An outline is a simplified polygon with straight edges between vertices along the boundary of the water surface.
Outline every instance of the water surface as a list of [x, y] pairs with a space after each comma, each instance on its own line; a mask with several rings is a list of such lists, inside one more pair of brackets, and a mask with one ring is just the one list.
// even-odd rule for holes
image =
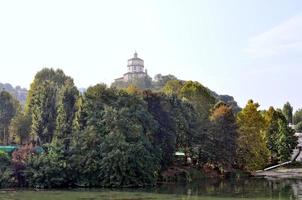
[[44, 190], [36, 191], [31, 190], [1, 191], [0, 194], [0, 200], [106, 200], [176, 200], [219, 200], [238, 199], [261, 200], [268, 199], [273, 200], [298, 199], [302, 199], [302, 180], [270, 180], [255, 178], [240, 180], [222, 180], [208, 179], [197, 182], [193, 184], [174, 184], [164, 185], [154, 188], [130, 189], [112, 189], [81, 189], [59, 190]]

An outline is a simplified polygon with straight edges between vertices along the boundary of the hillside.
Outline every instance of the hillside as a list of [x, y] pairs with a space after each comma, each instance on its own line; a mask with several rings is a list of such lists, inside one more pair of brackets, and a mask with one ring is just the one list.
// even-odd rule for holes
[[[116, 82], [116, 81], [112, 83], [111, 87], [115, 87], [121, 89], [125, 89], [131, 85], [136, 87], [140, 89], [148, 89], [156, 92], [162, 90], [168, 82], [173, 80], [180, 81], [184, 83], [186, 81], [178, 79], [177, 77], [171, 74], [166, 75], [158, 74], [156, 75], [155, 75], [154, 79], [147, 79], [143, 78], [137, 79], [137, 78], [130, 81], [124, 82], [120, 82], [122, 81]], [[233, 96], [228, 95], [224, 94], [222, 95], [218, 94], [210, 89], [206, 87], [205, 87], [208, 92], [218, 101], [221, 101], [226, 103], [230, 105], [235, 114], [241, 110], [241, 109], [238, 105]]]
[[13, 87], [11, 84], [7, 83], [0, 83], [0, 91], [4, 90], [8, 92], [13, 96], [23, 105], [25, 104], [28, 91], [26, 90], [28, 89], [22, 88], [19, 86]]

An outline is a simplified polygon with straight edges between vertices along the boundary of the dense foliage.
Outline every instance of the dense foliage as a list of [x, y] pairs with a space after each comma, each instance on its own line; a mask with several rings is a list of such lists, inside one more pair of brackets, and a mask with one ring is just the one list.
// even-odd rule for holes
[[302, 122], [302, 109], [298, 109], [295, 113], [293, 117], [293, 121], [295, 125], [299, 123], [300, 122]]
[[285, 117], [287, 121], [287, 123], [292, 123], [293, 121], [293, 108], [289, 102], [285, 103], [287, 104], [284, 104], [282, 111], [284, 116], [285, 116]]
[[236, 119], [230, 105], [228, 105], [222, 102], [218, 102], [214, 107], [210, 117], [211, 122], [210, 131], [212, 137], [212, 141], [208, 149], [210, 149], [210, 154], [209, 158], [211, 163], [214, 163], [219, 166], [223, 169], [230, 169], [235, 162], [236, 157], [237, 141], [236, 141], [238, 136], [237, 129]]
[[[22, 146], [10, 156], [0, 151], [0, 187], [16, 185], [44, 188], [81, 186], [86, 187], [136, 187], [156, 184], [162, 177], [163, 172], [176, 165], [182, 166], [187, 165], [199, 171], [210, 168], [222, 174], [229, 172], [237, 168], [249, 171], [257, 170], [271, 164], [288, 160], [297, 143], [297, 139], [294, 135], [294, 131], [287, 125], [287, 119], [282, 112], [272, 109], [262, 112], [258, 110], [259, 105], [251, 101], [241, 110], [231, 96], [225, 95], [218, 95], [199, 83], [191, 81], [182, 81], [171, 75], [165, 76], [158, 75], [153, 90], [143, 90], [139, 87], [129, 84], [125, 89], [108, 88], [104, 83], [89, 87], [82, 95], [75, 86], [72, 78], [65, 75], [62, 70], [44, 69], [37, 73], [29, 91], [26, 104], [23, 110], [15, 99], [9, 94], [3, 91], [0, 95], [0, 139], [1, 143], [18, 144]], [[184, 156], [181, 163], [175, 155], [176, 151]]]
[[7, 187], [12, 185], [13, 179], [13, 173], [11, 168], [10, 167], [10, 159], [7, 153], [0, 151], [0, 188], [3, 187]]
[[266, 123], [266, 135], [267, 145], [271, 153], [271, 160], [274, 164], [274, 162], [287, 161], [289, 160], [292, 154], [292, 150], [297, 146], [297, 139], [295, 135], [294, 136], [295, 131], [288, 126], [287, 121], [287, 120], [283, 114], [279, 110], [275, 110], [272, 106], [269, 110], [265, 112], [264, 116]]
[[20, 106], [17, 100], [14, 99], [8, 92], [4, 91], [0, 92], [0, 143], [7, 144], [9, 143], [9, 126], [12, 119], [17, 113], [20, 108]]
[[295, 125], [295, 130], [300, 133], [302, 132], [302, 121], [298, 123]]
[[266, 145], [265, 136], [265, 123], [264, 118], [258, 109], [259, 105], [260, 104], [254, 103], [251, 99], [246, 106], [238, 113], [237, 118], [237, 123], [239, 128], [238, 133], [239, 134], [238, 141], [238, 163], [248, 170], [256, 170], [265, 167], [268, 163], [270, 153]]

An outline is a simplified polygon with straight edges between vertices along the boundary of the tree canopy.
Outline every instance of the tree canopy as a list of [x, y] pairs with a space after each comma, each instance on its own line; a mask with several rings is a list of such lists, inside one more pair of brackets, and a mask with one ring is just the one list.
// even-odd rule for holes
[[8, 144], [9, 140], [9, 126], [13, 118], [17, 113], [20, 109], [20, 105], [18, 101], [13, 98], [8, 92], [4, 91], [3, 91], [1, 92], [0, 93], [0, 143], [4, 144]]
[[293, 108], [289, 102], [286, 102], [286, 104], [284, 104], [282, 111], [282, 112], [286, 119], [288, 123], [292, 123], [293, 121]]
[[[57, 187], [133, 187], [154, 185], [160, 180], [164, 180], [163, 174], [172, 169], [181, 170], [185, 175], [188, 168], [207, 173], [209, 169], [223, 175], [235, 169], [250, 171], [261, 169], [266, 166], [289, 160], [298, 141], [288, 124], [291, 120], [292, 108], [289, 103], [285, 105], [283, 111], [272, 108], [266, 111], [259, 111], [259, 105], [250, 100], [242, 110], [238, 106], [233, 97], [226, 95], [219, 95], [198, 82], [177, 80], [173, 75], [158, 76], [158, 88], [145, 90], [135, 84], [129, 84], [127, 88], [119, 89], [113, 86], [108, 88], [105, 84], [97, 84], [88, 88], [85, 92], [80, 93], [74, 83], [72, 78], [64, 74], [63, 70], [55, 70], [45, 68], [37, 73], [31, 86], [24, 111], [19, 104], [9, 93], [2, 91], [0, 95], [0, 142], [13, 145], [20, 145], [16, 151], [10, 156], [0, 151], [0, 187], [7, 183], [14, 185], [46, 188]], [[299, 120], [300, 110], [295, 113], [294, 120]], [[179, 152], [184, 156], [181, 161], [176, 157]]]
[[245, 108], [240, 111], [237, 116], [238, 132], [238, 138], [237, 142], [238, 148], [237, 152], [238, 156], [238, 161], [237, 161], [239, 165], [243, 165], [246, 169], [251, 170], [258, 170], [264, 167], [268, 164], [270, 154], [269, 150], [266, 145], [265, 136], [265, 121], [259, 110], [258, 111], [259, 104], [255, 103], [251, 100], [249, 100]]
[[287, 161], [289, 160], [292, 154], [293, 149], [297, 146], [297, 139], [295, 135], [294, 136], [295, 131], [288, 126], [287, 120], [283, 114], [283, 113], [277, 110], [276, 110], [272, 107], [270, 107], [268, 111], [265, 112], [264, 116], [266, 123], [266, 136], [268, 149], [271, 151], [271, 158], [272, 162]]

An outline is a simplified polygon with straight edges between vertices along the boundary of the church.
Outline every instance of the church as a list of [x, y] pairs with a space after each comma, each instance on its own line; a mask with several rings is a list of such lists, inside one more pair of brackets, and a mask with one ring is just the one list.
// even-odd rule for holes
[[127, 73], [124, 74], [123, 77], [122, 77], [115, 79], [116, 82], [120, 82], [120, 81], [124, 82], [128, 82], [134, 80], [136, 80], [142, 78], [148, 78], [147, 69], [144, 70], [144, 60], [143, 60], [137, 56], [139, 55], [135, 52], [133, 58], [128, 59], [127, 69]]

